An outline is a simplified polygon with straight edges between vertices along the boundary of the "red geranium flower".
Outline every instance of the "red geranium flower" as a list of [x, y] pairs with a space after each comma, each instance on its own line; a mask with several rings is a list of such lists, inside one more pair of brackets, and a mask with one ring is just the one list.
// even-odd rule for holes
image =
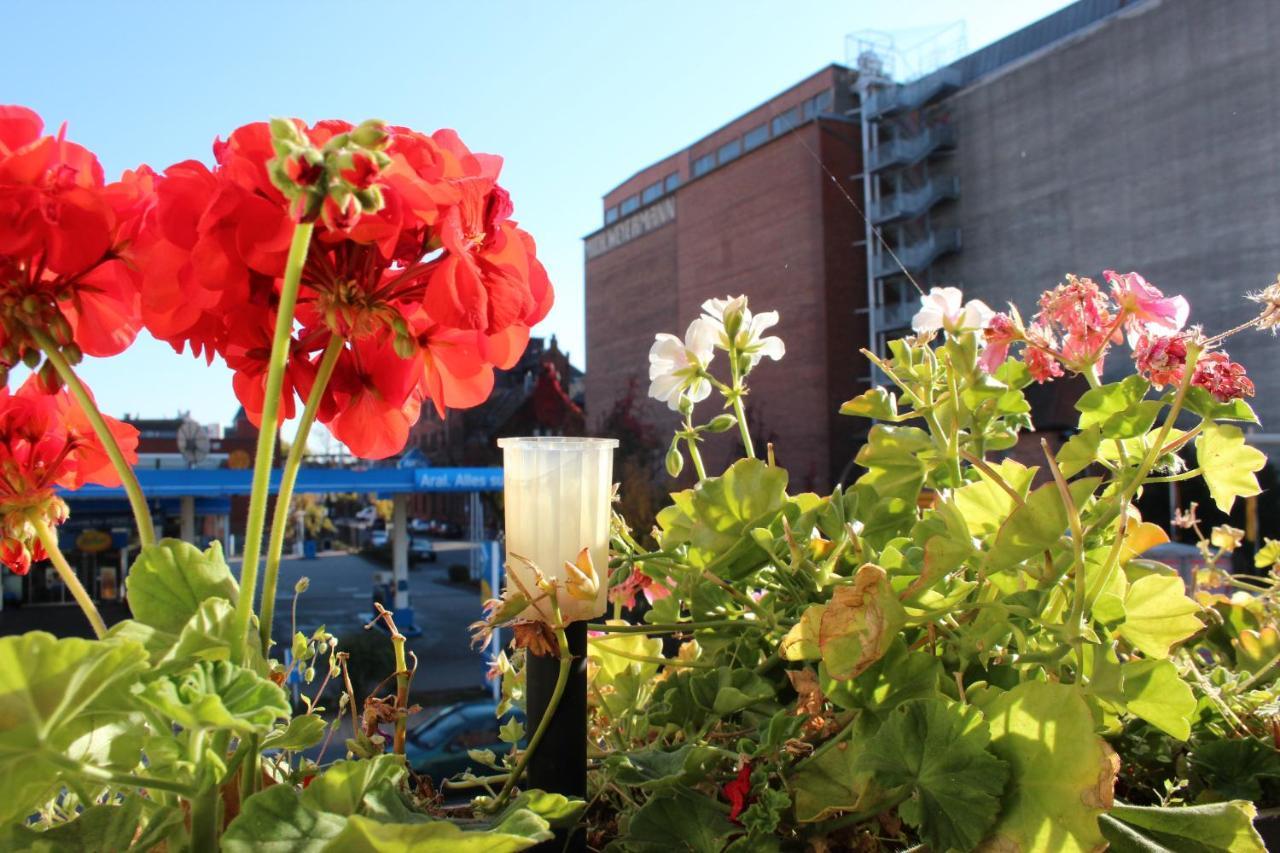
[[1245, 374], [1245, 368], [1240, 364], [1231, 361], [1225, 352], [1214, 350], [1201, 355], [1196, 363], [1191, 383], [1208, 391], [1220, 402], [1254, 396], [1255, 390], [1254, 384]]
[[[281, 417], [295, 412], [294, 396], [309, 393], [319, 353], [333, 334], [346, 342], [317, 416], [359, 456], [384, 457], [401, 450], [426, 398], [440, 410], [478, 405], [492, 390], [494, 369], [513, 365], [528, 342], [529, 327], [547, 315], [554, 295], [531, 238], [514, 225], [508, 195], [496, 184], [501, 159], [470, 152], [450, 130], [429, 136], [402, 127], [358, 127], [331, 120], [310, 127], [295, 121], [292, 127], [277, 125], [288, 157], [276, 165], [271, 126], [248, 124], [215, 144], [215, 168], [191, 162], [174, 165], [157, 181], [157, 203], [149, 209], [138, 241], [143, 270], [143, 315], [150, 331], [179, 349], [223, 357], [235, 372], [235, 391], [255, 424], [263, 409], [266, 373], [280, 286], [296, 218], [315, 220], [315, 230], [302, 274]], [[376, 139], [377, 151], [346, 147], [348, 139]]]
[[65, 127], [55, 136], [43, 135], [43, 122], [35, 112], [21, 106], [0, 106], [0, 364], [9, 368], [36, 346], [27, 329], [45, 328], [75, 362], [81, 353], [100, 356], [116, 354], [132, 343], [141, 322], [138, 283], [129, 256], [140, 216], [150, 203], [153, 174], [145, 167], [107, 185], [99, 161], [90, 151], [65, 139]]
[[739, 817], [750, 801], [751, 788], [750, 779], [752, 768], [750, 762], [744, 762], [740, 768], [734, 780], [724, 785], [723, 792], [731, 806], [729, 819], [735, 823], [739, 823]]
[[[31, 562], [45, 557], [31, 522], [38, 518], [55, 527], [67, 518], [66, 505], [55, 496], [55, 487], [77, 489], [89, 482], [109, 486], [120, 486], [120, 480], [104, 448], [94, 432], [84, 411], [65, 389], [53, 394], [44, 393], [33, 375], [15, 394], [0, 386], [0, 515], [3, 519], [3, 535], [0, 539], [0, 560], [20, 575], [28, 572]], [[105, 420], [128, 461], [136, 463], [137, 429], [106, 416]]]

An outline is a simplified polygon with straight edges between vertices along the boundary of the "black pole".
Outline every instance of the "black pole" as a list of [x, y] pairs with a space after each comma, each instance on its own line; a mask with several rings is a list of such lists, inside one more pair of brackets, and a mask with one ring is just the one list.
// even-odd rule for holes
[[[586, 796], [587, 731], [586, 672], [587, 646], [587, 622], [570, 623], [565, 630], [573, 660], [564, 692], [541, 742], [529, 760], [528, 779], [531, 787], [582, 799]], [[528, 720], [527, 732], [537, 731], [554, 691], [560, 664], [558, 657], [530, 655], [527, 662], [526, 681]], [[569, 830], [556, 830], [556, 838], [532, 848], [537, 851], [566, 851], [582, 853], [586, 850], [585, 828], [579, 824]]]

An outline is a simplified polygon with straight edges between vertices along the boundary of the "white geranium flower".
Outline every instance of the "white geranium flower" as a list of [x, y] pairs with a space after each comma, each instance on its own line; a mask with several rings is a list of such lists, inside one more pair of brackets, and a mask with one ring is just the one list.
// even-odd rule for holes
[[995, 314], [982, 300], [972, 300], [962, 305], [963, 296], [960, 289], [953, 287], [933, 287], [921, 300], [921, 309], [912, 318], [912, 329], [917, 333], [925, 333], [943, 330], [955, 334], [965, 331], [983, 329]]
[[777, 336], [763, 336], [764, 331], [777, 324], [780, 318], [777, 311], [769, 311], [753, 315], [747, 305], [747, 296], [740, 296], [721, 299], [709, 299], [703, 303], [704, 318], [714, 325], [717, 337], [717, 345], [728, 352], [730, 345], [726, 327], [731, 319], [738, 318], [734, 343], [737, 350], [749, 357], [750, 367], [754, 368], [764, 356], [779, 361], [785, 354], [785, 343]]
[[696, 403], [708, 397], [712, 389], [710, 381], [703, 375], [714, 354], [714, 343], [718, 333], [714, 325], [703, 318], [698, 318], [691, 323], [683, 340], [669, 333], [657, 333], [649, 354], [649, 377], [651, 381], [649, 396], [664, 402], [674, 411], [679, 411], [681, 398], [685, 397]]

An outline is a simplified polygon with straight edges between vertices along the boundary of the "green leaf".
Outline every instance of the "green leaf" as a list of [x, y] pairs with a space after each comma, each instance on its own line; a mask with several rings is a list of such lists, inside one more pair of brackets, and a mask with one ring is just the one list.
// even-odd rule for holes
[[1206, 423], [1196, 442], [1197, 458], [1203, 472], [1202, 476], [1218, 508], [1225, 513], [1229, 513], [1237, 497], [1250, 497], [1259, 494], [1261, 490], [1255, 474], [1266, 465], [1266, 456], [1259, 450], [1246, 444], [1244, 434], [1235, 426]]
[[384, 782], [398, 783], [407, 773], [403, 757], [389, 754], [370, 759], [337, 761], [311, 782], [301, 795], [302, 803], [314, 809], [340, 815], [351, 815], [359, 813], [361, 805], [370, 789]]
[[568, 827], [574, 825], [585, 811], [587, 805], [583, 800], [571, 799], [561, 794], [548, 792], [538, 789], [531, 789], [523, 791], [510, 801], [497, 820], [500, 825], [508, 816], [523, 810], [531, 812], [548, 822], [551, 827], [556, 828]]
[[831, 679], [824, 666], [818, 667], [821, 689], [830, 701], [847, 710], [863, 708], [882, 717], [904, 702], [938, 696], [938, 685], [942, 672], [941, 662], [927, 651], [909, 651], [903, 639], [899, 638], [892, 642], [884, 657], [853, 681], [838, 681]]
[[1101, 432], [1097, 426], [1090, 426], [1071, 437], [1060, 449], [1056, 456], [1056, 461], [1063, 476], [1069, 479], [1098, 460], [1101, 441]]
[[1167, 660], [1144, 660], [1125, 663], [1121, 667], [1125, 702], [1129, 712], [1143, 719], [1174, 737], [1184, 741], [1190, 737], [1191, 725], [1198, 704], [1191, 688], [1179, 675], [1173, 663]]
[[[774, 699], [776, 695], [776, 691], [772, 684], [750, 669], [734, 668], [723, 666], [710, 675], [716, 679], [714, 697], [710, 710], [723, 717]], [[695, 678], [695, 683], [705, 682], [706, 676]]]
[[915, 496], [923, 485], [926, 469], [919, 455], [924, 451], [933, 449], [933, 443], [928, 433], [918, 428], [875, 425], [869, 432], [867, 442], [859, 451], [854, 461], [868, 469], [857, 483], [872, 486], [881, 497]]
[[262, 749], [302, 750], [318, 744], [324, 737], [326, 726], [324, 719], [312, 713], [291, 718], [286, 728], [279, 728], [266, 735], [262, 743]]
[[819, 641], [821, 620], [825, 609], [825, 605], [813, 604], [804, 610], [799, 621], [791, 627], [781, 641], [780, 648], [782, 658], [789, 661], [810, 660], [818, 660], [821, 656]]
[[124, 640], [91, 641], [75, 638], [59, 639], [45, 632], [32, 632], [0, 639], [0, 824], [23, 818], [58, 790], [64, 759], [107, 761], [123, 770], [133, 770], [141, 758], [131, 718], [136, 706], [129, 688], [148, 662], [143, 646]]
[[872, 740], [878, 723], [868, 715], [861, 715], [854, 721], [851, 733], [838, 735], [839, 741], [823, 745], [822, 751], [800, 764], [785, 781], [794, 798], [796, 819], [803, 824], [822, 821], [844, 811], [859, 812], [872, 812], [889, 804], [885, 789], [879, 785], [872, 774], [856, 769], [857, 760]]
[[1191, 764], [1203, 778], [1206, 786], [1217, 797], [1231, 799], [1260, 800], [1263, 793], [1262, 782], [1280, 780], [1280, 751], [1254, 737], [1231, 740], [1212, 740], [1197, 746], [1191, 753]]
[[995, 821], [1008, 771], [1006, 764], [988, 751], [989, 731], [979, 710], [937, 699], [919, 699], [897, 706], [855, 763], [855, 771], [868, 772], [897, 796], [906, 794], [908, 799], [897, 807], [904, 820], [919, 830], [922, 838], [933, 850], [972, 849], [982, 840]]
[[162, 539], [159, 543], [143, 548], [129, 572], [126, 583], [129, 604], [136, 619], [154, 628], [174, 634], [180, 633], [205, 599], [213, 597], [226, 599], [235, 605], [238, 595], [238, 588], [223, 558], [220, 544], [216, 541], [204, 552], [183, 541], [175, 539]]
[[1113, 853], [1265, 853], [1265, 845], [1253, 825], [1257, 810], [1251, 802], [1233, 801], [1184, 807], [1166, 808], [1117, 804], [1110, 813], [1101, 818], [1100, 825]]
[[322, 849], [335, 853], [385, 853], [389, 851], [413, 851], [417, 853], [513, 853], [533, 846], [552, 837], [546, 821], [529, 811], [519, 811], [495, 828], [466, 831], [457, 824], [443, 820], [406, 824], [387, 824], [357, 815], [346, 819], [344, 829]]
[[1091, 389], [1081, 396], [1075, 407], [1080, 412], [1079, 427], [1082, 431], [1094, 425], [1100, 426], [1102, 435], [1109, 438], [1128, 438], [1146, 434], [1163, 404], [1159, 401], [1142, 402], [1151, 385], [1136, 373], [1117, 383], [1112, 383]]
[[161, 677], [150, 683], [139, 695], [141, 699], [163, 713], [177, 724], [188, 730], [226, 730], [240, 735], [265, 734], [278, 719], [289, 718], [291, 711], [287, 698], [280, 687], [248, 670], [225, 661], [198, 663], [179, 673]]
[[1183, 405], [1184, 409], [1207, 420], [1216, 421], [1228, 420], [1258, 423], [1258, 419], [1251, 406], [1242, 399], [1235, 399], [1222, 404], [1204, 388], [1192, 386], [1187, 389]]
[[39, 832], [16, 823], [0, 829], [0, 849], [38, 853], [62, 853], [66, 851], [124, 851], [129, 849], [143, 819], [144, 800], [131, 795], [118, 805], [97, 804], [88, 806], [78, 816]]
[[1068, 525], [1067, 513], [1056, 484], [1049, 482], [1032, 491], [1023, 504], [1014, 508], [1001, 526], [991, 547], [989, 563], [993, 572], [1008, 569], [1055, 546], [1064, 535]]
[[1280, 562], [1280, 540], [1264, 537], [1264, 544], [1255, 555], [1254, 564], [1256, 568], [1269, 568]]
[[995, 828], [984, 844], [988, 849], [1016, 851], [1050, 850], [1071, 853], [1099, 850], [1105, 843], [1096, 818], [1110, 808], [1118, 758], [1094, 732], [1094, 722], [1088, 706], [1075, 687], [1056, 683], [1024, 682], [990, 701], [984, 709], [991, 734], [990, 750], [1009, 764], [1010, 775]]
[[[955, 505], [965, 520], [972, 535], [984, 538], [996, 532], [1015, 507], [1014, 500], [1003, 487], [979, 470], [980, 479], [957, 489], [954, 494]], [[1006, 459], [990, 467], [1024, 500], [1037, 469], [1028, 467], [1012, 459]]]
[[732, 567], [739, 558], [755, 556], [763, 560], [764, 554], [746, 533], [753, 528], [769, 525], [785, 503], [788, 475], [785, 469], [771, 466], [761, 460], [750, 458], [737, 461], [720, 477], [703, 480], [696, 488], [672, 495], [673, 503], [658, 514], [657, 522], [662, 531], [662, 542], [664, 549], [688, 543], [688, 561], [696, 568], [706, 568], [719, 558], [721, 563]]
[[1182, 580], [1176, 576], [1148, 575], [1132, 582], [1125, 596], [1125, 620], [1118, 629], [1117, 634], [1150, 658], [1167, 658], [1172, 647], [1199, 631], [1204, 626], [1198, 617], [1201, 607], [1186, 595]]
[[688, 851], [692, 853], [720, 853], [729, 837], [739, 831], [708, 796], [681, 788], [673, 788], [661, 791], [648, 799], [631, 817], [626, 832], [626, 848], [633, 853], [671, 853], [675, 851]]
[[883, 656], [905, 623], [905, 613], [889, 582], [884, 569], [868, 562], [858, 569], [853, 584], [837, 587], [825, 607], [820, 624], [819, 641], [823, 662], [828, 673], [837, 680], [847, 680], [860, 674]]
[[519, 721], [513, 717], [499, 727], [499, 737], [502, 742], [510, 744], [517, 744], [525, 737], [525, 726]]
[[341, 834], [346, 825], [346, 817], [314, 809], [303, 803], [295, 789], [288, 785], [275, 785], [251, 796], [244, 803], [239, 814], [231, 823], [223, 835], [221, 842], [224, 853], [317, 853], [326, 849], [330, 841]]
[[[898, 412], [896, 395], [881, 386], [877, 386], [842, 404], [839, 410], [839, 414], [896, 422], [902, 419]], [[905, 417], [915, 416], [913, 412]]]
[[686, 743], [677, 749], [668, 751], [653, 747], [642, 750], [612, 756], [606, 761], [615, 773], [614, 780], [620, 784], [639, 787], [646, 790], [653, 790], [702, 781], [713, 768], [725, 757], [726, 753], [716, 748]]

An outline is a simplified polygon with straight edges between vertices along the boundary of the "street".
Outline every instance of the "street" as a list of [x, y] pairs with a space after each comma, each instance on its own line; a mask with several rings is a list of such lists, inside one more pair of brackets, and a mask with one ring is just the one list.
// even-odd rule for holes
[[[468, 625], [480, 618], [481, 598], [477, 588], [447, 582], [447, 566], [466, 561], [469, 543], [436, 540], [437, 561], [419, 564], [409, 572], [410, 600], [421, 635], [409, 638], [406, 648], [418, 657], [418, 670], [413, 683], [413, 693], [443, 693], [482, 687], [485, 662], [480, 652], [471, 648]], [[315, 559], [286, 557], [282, 562], [277, 596], [273, 635], [277, 643], [272, 655], [280, 657], [291, 635], [291, 609], [296, 581], [305, 575], [310, 581], [309, 589], [297, 599], [297, 629], [309, 634], [320, 625], [339, 638], [362, 629], [365, 620], [372, 617], [371, 591], [374, 572], [386, 567], [357, 555], [335, 551], [322, 553]], [[239, 558], [231, 561], [232, 571], [239, 575]]]

